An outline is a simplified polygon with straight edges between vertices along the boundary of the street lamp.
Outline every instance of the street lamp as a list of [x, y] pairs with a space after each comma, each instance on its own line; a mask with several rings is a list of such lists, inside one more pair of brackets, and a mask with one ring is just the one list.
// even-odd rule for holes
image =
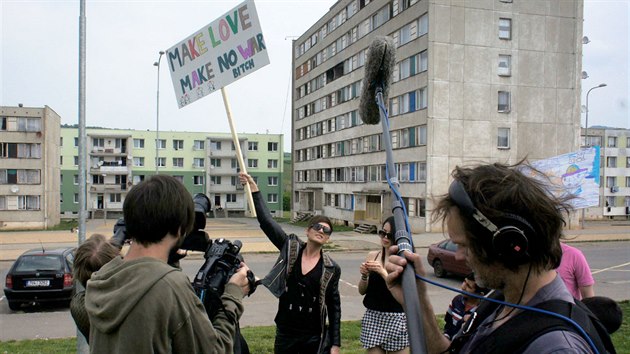
[[156, 140], [155, 144], [156, 148], [156, 154], [155, 163], [156, 175], [159, 174], [158, 166], [159, 154], [159, 98], [160, 98], [159, 94], [160, 72], [159, 73], [161, 59], [162, 55], [166, 53], [163, 51], [159, 51], [159, 56], [158, 60], [153, 65], [157, 67], [157, 89], [156, 112]]
[[585, 146], [591, 146], [588, 142], [588, 117], [589, 111], [588, 104], [589, 106], [588, 99], [589, 95], [592, 90], [599, 88], [605, 87], [608, 85], [604, 83], [603, 83], [591, 88], [587, 91], [586, 100], [586, 109], [585, 136]]

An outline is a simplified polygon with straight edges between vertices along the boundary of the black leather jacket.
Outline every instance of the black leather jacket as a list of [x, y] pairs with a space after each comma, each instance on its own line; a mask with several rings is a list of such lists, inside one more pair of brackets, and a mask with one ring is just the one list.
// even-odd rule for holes
[[[286, 291], [286, 282], [300, 251], [307, 245], [294, 234], [287, 235], [277, 223], [272, 218], [260, 192], [254, 192], [252, 195], [260, 227], [269, 239], [280, 251], [279, 257], [270, 271], [261, 282], [266, 287], [278, 298]], [[329, 352], [331, 345], [341, 346], [340, 326], [341, 312], [340, 297], [338, 289], [338, 284], [341, 272], [340, 268], [327, 253], [322, 252], [323, 264], [324, 268], [322, 274], [319, 299], [322, 332], [319, 353]], [[328, 327], [325, 323], [328, 318]]]

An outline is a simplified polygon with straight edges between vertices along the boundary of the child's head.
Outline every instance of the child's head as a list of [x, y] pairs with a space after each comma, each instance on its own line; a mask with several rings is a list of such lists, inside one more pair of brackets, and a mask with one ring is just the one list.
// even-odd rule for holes
[[588, 307], [591, 312], [597, 316], [604, 326], [610, 335], [619, 329], [622, 323], [623, 318], [623, 314], [621, 309], [617, 302], [607, 297], [599, 296], [595, 296], [582, 299], [581, 301]]

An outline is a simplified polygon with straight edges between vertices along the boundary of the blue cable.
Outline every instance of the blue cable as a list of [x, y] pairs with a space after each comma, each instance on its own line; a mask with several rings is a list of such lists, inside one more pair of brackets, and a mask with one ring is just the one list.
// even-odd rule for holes
[[471, 293], [442, 284], [416, 274], [415, 277], [427, 283], [449, 290], [468, 296], [476, 298], [481, 300], [488, 301], [515, 308], [537, 312], [545, 314], [562, 319], [563, 320], [570, 323], [573, 327], [577, 329], [578, 331], [587, 342], [595, 354], [600, 354], [592, 340], [583, 328], [577, 323], [571, 319], [560, 314], [545, 310], [529, 306], [514, 304], [499, 300], [482, 296], [477, 294]]

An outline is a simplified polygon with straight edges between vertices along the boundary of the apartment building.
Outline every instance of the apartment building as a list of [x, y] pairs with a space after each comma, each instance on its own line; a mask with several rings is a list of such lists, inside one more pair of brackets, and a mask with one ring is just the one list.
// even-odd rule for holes
[[323, 214], [340, 223], [378, 225], [391, 213], [392, 195], [386, 181], [385, 158], [381, 125], [364, 125], [358, 115], [358, 105], [364, 73], [366, 50], [376, 35], [390, 35], [396, 46], [396, 64], [388, 99], [389, 125], [395, 169], [389, 173], [397, 176], [412, 232], [439, 231], [442, 225], [430, 225], [429, 219], [434, 197], [446, 193], [453, 168], [458, 165], [482, 162], [514, 163], [524, 157], [535, 160], [571, 152], [579, 148], [582, 32], [583, 2], [556, 0], [544, 1], [512, 0], [460, 1], [445, 2], [430, 0], [340, 0], [333, 5], [328, 13], [294, 41], [292, 117], [294, 170], [292, 212], [299, 213]]
[[60, 119], [59, 115], [49, 107], [38, 108], [18, 106], [19, 107], [0, 107], [0, 229], [24, 229], [45, 228], [57, 225], [60, 219], [60, 210], [59, 206], [60, 190], [59, 169]]
[[[249, 210], [243, 189], [238, 182], [238, 164], [236, 150], [232, 142], [231, 134], [199, 132], [159, 132], [159, 137], [152, 131], [87, 128], [86, 132], [88, 156], [87, 199], [88, 214], [93, 218], [111, 218], [120, 216], [126, 193], [135, 185], [146, 178], [157, 173], [171, 175], [180, 180], [192, 194], [205, 193], [213, 203], [213, 216], [241, 215]], [[276, 134], [240, 134], [239, 143], [247, 164], [251, 162], [248, 172], [257, 179], [273, 214], [282, 210], [281, 189], [283, 136]], [[78, 164], [78, 129], [74, 127], [61, 127], [62, 143], [60, 160], [62, 181], [61, 193], [62, 197], [61, 210], [64, 216], [73, 217], [79, 210]]]
[[581, 144], [588, 146], [600, 146], [600, 202], [598, 207], [587, 208], [585, 214], [586, 219], [630, 219], [630, 129], [601, 127], [590, 127], [588, 131], [588, 137], [584, 136], [587, 132], [582, 128]]

